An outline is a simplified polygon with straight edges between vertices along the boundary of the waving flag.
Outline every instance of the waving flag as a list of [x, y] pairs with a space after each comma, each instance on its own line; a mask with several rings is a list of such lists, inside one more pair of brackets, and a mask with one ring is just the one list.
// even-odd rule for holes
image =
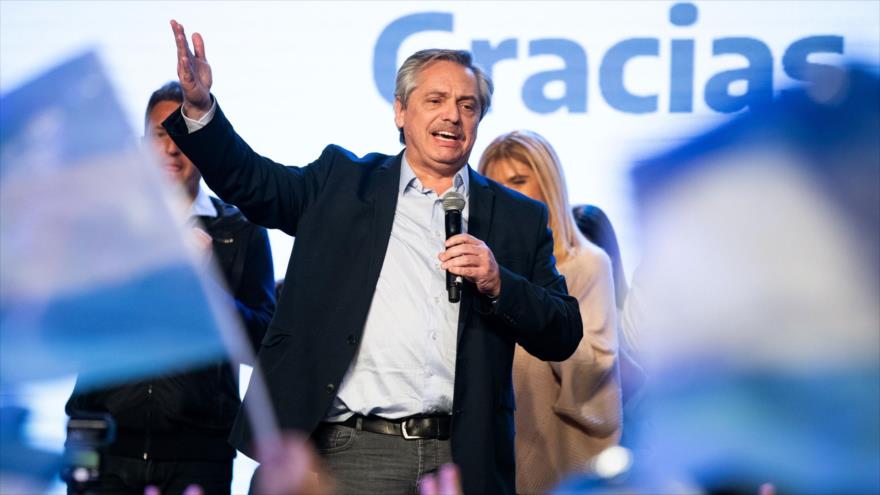
[[220, 285], [213, 282], [207, 266], [185, 242], [183, 222], [174, 215], [176, 198], [168, 189], [148, 149], [142, 149], [129, 128], [95, 54], [87, 54], [71, 60], [0, 98], [0, 380], [6, 384], [76, 373], [94, 385], [194, 366], [227, 354], [223, 347], [239, 339], [236, 320]]

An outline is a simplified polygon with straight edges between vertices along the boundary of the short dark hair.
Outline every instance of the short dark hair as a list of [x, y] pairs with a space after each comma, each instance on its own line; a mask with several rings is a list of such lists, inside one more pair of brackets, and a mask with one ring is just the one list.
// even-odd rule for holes
[[182, 104], [184, 100], [182, 89], [178, 81], [169, 81], [151, 94], [145, 112], [145, 129], [149, 128], [149, 116], [154, 107], [159, 103], [165, 101], [172, 101]]
[[595, 205], [586, 204], [573, 207], [573, 214], [576, 224], [583, 235], [593, 243], [603, 249], [610, 259], [612, 267], [612, 273], [615, 290], [615, 301], [618, 308], [622, 310], [628, 291], [628, 286], [622, 263], [622, 259], [616, 233], [610, 220], [602, 209]]

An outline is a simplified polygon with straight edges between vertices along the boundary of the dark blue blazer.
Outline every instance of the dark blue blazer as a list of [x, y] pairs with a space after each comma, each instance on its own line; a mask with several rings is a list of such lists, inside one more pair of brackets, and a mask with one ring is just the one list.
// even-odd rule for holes
[[[255, 153], [236, 133], [219, 108], [211, 123], [190, 135], [178, 110], [163, 124], [182, 151], [197, 165], [209, 186], [225, 201], [240, 207], [249, 220], [267, 228], [276, 228], [296, 237], [277, 310], [257, 356], [281, 428], [312, 432], [326, 413], [357, 350], [387, 248], [396, 207], [402, 154], [395, 156], [372, 154], [359, 158], [338, 146], [327, 146], [318, 159], [305, 167], [285, 167]], [[546, 207], [487, 179], [470, 169], [468, 233], [488, 244], [501, 268], [501, 294], [494, 307], [471, 283], [465, 283], [460, 310], [453, 404], [451, 447], [453, 459], [461, 468], [465, 493], [514, 493], [514, 403], [511, 368], [515, 342], [540, 359], [560, 361], [572, 355], [583, 334], [577, 299], [568, 296], [564, 279], [556, 270]], [[247, 418], [240, 412], [229, 441], [250, 457], [255, 455]]]

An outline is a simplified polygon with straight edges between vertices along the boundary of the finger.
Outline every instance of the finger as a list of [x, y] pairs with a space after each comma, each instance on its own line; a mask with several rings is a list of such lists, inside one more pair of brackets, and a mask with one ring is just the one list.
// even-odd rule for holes
[[184, 88], [193, 81], [194, 77], [191, 65], [187, 58], [182, 58], [178, 60], [178, 66], [177, 71], [181, 84], [185, 84]]
[[463, 233], [452, 236], [445, 241], [445, 246], [448, 247], [461, 244], [479, 244], [483, 242], [466, 233]]
[[436, 477], [432, 474], [425, 474], [419, 481], [419, 495], [439, 495], [439, 489]]
[[760, 495], [775, 495], [776, 493], [775, 485], [771, 483], [765, 483], [759, 486], [758, 493]]
[[450, 273], [454, 275], [459, 275], [470, 281], [475, 282], [481, 277], [482, 271], [478, 268], [470, 266], [451, 266], [446, 269]]
[[185, 33], [183, 26], [176, 21], [172, 19], [171, 24], [174, 35], [178, 58], [180, 60], [185, 59], [189, 50], [187, 44]]
[[192, 484], [187, 486], [182, 495], [205, 495], [204, 491], [200, 485]]
[[195, 57], [201, 60], [205, 61], [206, 59], [204, 41], [202, 37], [199, 33], [194, 33], [192, 37], [193, 43], [193, 47], [195, 51]]
[[174, 20], [172, 26], [175, 34], [175, 38], [178, 54], [178, 59], [187, 64], [192, 60], [193, 56], [187, 40], [184, 27], [179, 23]]
[[462, 492], [460, 482], [460, 475], [458, 467], [455, 464], [449, 463], [441, 466], [439, 474], [440, 480], [440, 495], [460, 495]]
[[478, 268], [487, 266], [480, 257], [471, 255], [463, 255], [449, 260], [441, 264], [441, 269], [450, 269], [453, 267], [474, 267]]
[[186, 41], [184, 36], [183, 38], [183, 27], [178, 23], [174, 19], [170, 21], [174, 37], [178, 58], [179, 62], [185, 55], [185, 49], [183, 45]]
[[483, 253], [483, 249], [479, 246], [471, 244], [461, 244], [448, 248], [446, 251], [439, 253], [438, 258], [442, 261], [446, 261], [462, 255], [468, 255], [479, 256]]

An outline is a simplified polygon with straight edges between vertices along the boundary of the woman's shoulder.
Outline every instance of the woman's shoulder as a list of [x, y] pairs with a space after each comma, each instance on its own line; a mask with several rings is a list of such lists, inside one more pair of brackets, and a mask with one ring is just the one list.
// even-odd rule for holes
[[610, 271], [610, 260], [606, 253], [599, 247], [588, 240], [584, 240], [581, 246], [580, 246], [561, 263], [558, 266], [559, 271], [564, 274], [568, 271], [585, 272], [592, 273], [597, 272]]
[[569, 294], [579, 298], [603, 286], [605, 281], [611, 279], [611, 271], [610, 260], [603, 250], [594, 244], [587, 241], [562, 263], [557, 266], [558, 270], [566, 279]]

